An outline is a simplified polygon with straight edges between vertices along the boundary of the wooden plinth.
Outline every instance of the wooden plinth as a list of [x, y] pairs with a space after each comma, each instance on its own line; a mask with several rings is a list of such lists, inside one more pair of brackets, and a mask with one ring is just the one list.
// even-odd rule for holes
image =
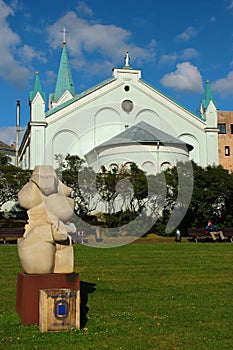
[[80, 290], [66, 289], [62, 289], [56, 289], [40, 290], [40, 309], [39, 326], [41, 332], [55, 331], [59, 331], [73, 329], [80, 329]]
[[40, 290], [45, 289], [53, 289], [66, 288], [71, 289], [80, 290], [80, 278], [78, 273], [60, 274], [31, 275], [23, 273], [18, 273], [17, 285], [16, 298], [16, 310], [20, 317], [22, 324], [29, 325], [39, 325], [39, 308]]

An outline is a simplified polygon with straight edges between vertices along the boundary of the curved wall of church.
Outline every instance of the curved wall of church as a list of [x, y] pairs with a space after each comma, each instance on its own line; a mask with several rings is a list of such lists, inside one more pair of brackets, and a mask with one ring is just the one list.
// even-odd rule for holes
[[118, 134], [122, 131], [121, 122], [121, 118], [119, 114], [115, 109], [107, 107], [98, 110], [94, 117], [94, 130], [93, 128], [94, 136], [94, 142], [95, 146], [96, 146], [108, 140]]
[[79, 141], [78, 136], [74, 131], [70, 130], [62, 130], [57, 132], [54, 136], [52, 140], [52, 153], [54, 161], [54, 166], [57, 167], [58, 165], [54, 158], [55, 158], [55, 155], [59, 155], [59, 154], [64, 158], [68, 153], [71, 154], [79, 154]]
[[108, 168], [114, 164], [116, 164], [119, 166], [132, 162], [136, 163], [141, 169], [145, 171], [149, 174], [154, 174], [164, 169], [164, 164], [166, 164], [166, 167], [176, 165], [177, 162], [180, 161], [184, 162], [188, 160], [188, 151], [184, 147], [177, 145], [164, 146], [160, 145], [158, 149], [155, 145], [127, 144], [125, 145], [121, 145], [104, 149], [98, 154], [97, 158], [94, 156], [94, 151], [91, 157], [90, 153], [87, 160], [94, 170], [98, 172], [103, 165]]
[[188, 144], [192, 145], [193, 147], [193, 148], [189, 153], [189, 158], [193, 160], [199, 165], [200, 161], [200, 145], [198, 139], [193, 135], [187, 134], [189, 133], [184, 133], [179, 136], [179, 139]]

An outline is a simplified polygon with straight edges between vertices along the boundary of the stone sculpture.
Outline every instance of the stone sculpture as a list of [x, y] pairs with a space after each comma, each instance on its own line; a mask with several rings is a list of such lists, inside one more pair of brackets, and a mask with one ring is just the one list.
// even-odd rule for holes
[[24, 233], [23, 237], [18, 239], [18, 252], [22, 267], [25, 273], [32, 274], [69, 273], [73, 273], [73, 250], [72, 241], [67, 232], [65, 222], [72, 216], [74, 207], [74, 201], [70, 197], [72, 189], [63, 184], [57, 177], [55, 170], [50, 166], [43, 165], [35, 167], [29, 182], [25, 184], [18, 194], [19, 204], [27, 210], [29, 221]]

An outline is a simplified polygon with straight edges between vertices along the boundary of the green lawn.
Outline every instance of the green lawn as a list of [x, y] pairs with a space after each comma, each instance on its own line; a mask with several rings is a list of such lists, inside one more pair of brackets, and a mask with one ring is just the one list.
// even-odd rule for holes
[[17, 253], [17, 247], [13, 245], [0, 246], [1, 261], [0, 270], [0, 349], [18, 349], [61, 350], [65, 349], [84, 350], [102, 350], [106, 349], [119, 350], [151, 350], [155, 349], [168, 350], [212, 350], [233, 349], [232, 337], [233, 317], [233, 244], [191, 243], [186, 242], [178, 243], [172, 241], [164, 243], [130, 244], [122, 247], [106, 249], [92, 248], [80, 245], [74, 246], [75, 254], [75, 271], [80, 273], [83, 299], [82, 318], [83, 330], [77, 331], [40, 333], [38, 327], [21, 325], [15, 310], [15, 301], [17, 274], [21, 269]]

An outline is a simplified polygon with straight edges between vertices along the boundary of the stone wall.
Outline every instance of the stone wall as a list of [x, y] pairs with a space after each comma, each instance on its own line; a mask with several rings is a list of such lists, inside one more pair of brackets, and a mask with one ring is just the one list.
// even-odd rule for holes
[[232, 172], [233, 170], [233, 112], [231, 111], [218, 111], [218, 127], [220, 125], [219, 124], [223, 124], [223, 129], [225, 123], [225, 133], [223, 133], [219, 132], [218, 136], [218, 140], [219, 146], [218, 144], [219, 164], [221, 165], [226, 169], [227, 169]]

